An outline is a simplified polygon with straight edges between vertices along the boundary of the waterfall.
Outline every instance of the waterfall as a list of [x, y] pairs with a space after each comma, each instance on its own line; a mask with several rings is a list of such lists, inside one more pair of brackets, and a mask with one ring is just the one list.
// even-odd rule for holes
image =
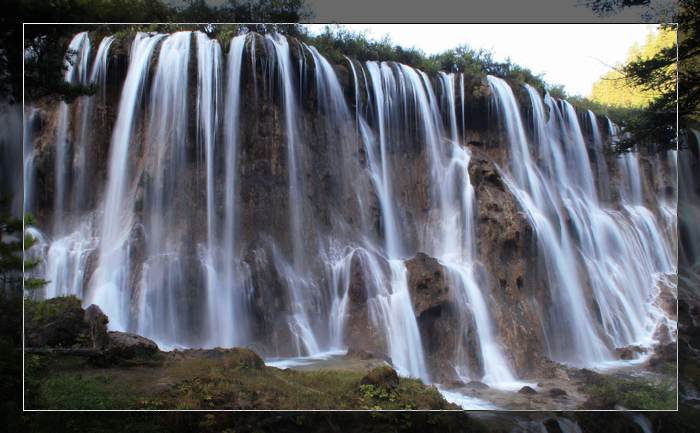
[[87, 155], [88, 149], [92, 135], [91, 123], [95, 115], [95, 103], [106, 103], [106, 85], [109, 50], [114, 41], [114, 36], [107, 36], [100, 42], [91, 67], [88, 83], [95, 86], [99, 89], [100, 94], [86, 96], [79, 99], [80, 122], [77, 134], [76, 147], [72, 169], [75, 179], [73, 207], [76, 211], [81, 211], [89, 208], [87, 177], [88, 162]]
[[[525, 156], [526, 164], [518, 164], [529, 151], [523, 124], [519, 117], [515, 100], [505, 82], [493, 77], [488, 77], [501, 106], [509, 104], [513, 114], [504, 116], [511, 146], [518, 146], [511, 159], [517, 166], [531, 172], [515, 178], [509, 185], [521, 202], [536, 229], [541, 247], [545, 253], [551, 286], [565, 289], [552, 293], [553, 305], [552, 313], [556, 318], [557, 330], [550, 330], [551, 355], [575, 364], [593, 365], [612, 360], [611, 347], [620, 347], [632, 344], [650, 344], [657, 323], [663, 315], [654, 304], [657, 274], [673, 272], [670, 250], [654, 217], [645, 207], [624, 205], [625, 212], [601, 207], [593, 182], [594, 178], [577, 115], [569, 103], [561, 100], [562, 111], [551, 97], [544, 98], [550, 110], [550, 119], [547, 126], [541, 124], [545, 117], [540, 97], [532, 87], [527, 88], [534, 114], [534, 130], [539, 131], [535, 145], [543, 156], [540, 170], [529, 156]], [[628, 183], [641, 185], [639, 171], [630, 170], [622, 173]], [[593, 306], [585, 301], [587, 296], [582, 281], [590, 284], [598, 318], [592, 312]], [[562, 340], [562, 324], [569, 325], [567, 341]], [[635, 154], [631, 163], [625, 167], [638, 167]], [[566, 137], [566, 147], [559, 141], [558, 137]], [[541, 201], [545, 196], [554, 197], [550, 202]], [[598, 162], [601, 166], [606, 162], [601, 158]], [[641, 204], [640, 197], [634, 201]], [[641, 197], [640, 193], [630, 195]]]
[[[56, 147], [57, 158], [56, 181], [55, 202], [61, 204], [55, 209], [54, 218], [53, 239], [47, 247], [44, 259], [45, 278], [48, 282], [44, 289], [47, 297], [74, 295], [82, 298], [85, 294], [86, 268], [90, 256], [96, 248], [96, 240], [92, 232], [93, 228], [94, 215], [89, 213], [67, 224], [64, 216], [69, 212], [79, 214], [85, 206], [84, 197], [88, 195], [85, 174], [87, 163], [86, 155], [91, 121], [93, 120], [96, 95], [79, 96], [72, 104], [60, 102]], [[77, 53], [78, 61], [70, 64], [65, 76], [67, 81], [74, 84], [93, 84], [104, 92], [109, 49], [114, 39], [110, 36], [103, 39], [100, 43], [89, 71], [88, 60], [90, 45], [87, 31], [74, 36], [69, 47], [69, 52]], [[30, 151], [25, 161], [25, 174], [29, 183], [25, 187], [27, 205], [26, 209], [34, 209], [34, 151]], [[71, 149], [68, 145], [68, 134], [72, 130], [70, 121], [74, 109], [79, 113], [79, 127]], [[34, 122], [33, 118], [39, 115], [38, 109], [32, 109], [30, 113], [29, 126]], [[25, 140], [33, 141], [33, 135], [27, 130]], [[68, 200], [68, 191], [72, 192], [72, 200]], [[67, 183], [72, 177], [73, 185]]]
[[191, 32], [177, 32], [165, 38], [160, 45], [157, 65], [154, 72], [146, 117], [146, 152], [144, 165], [148, 167], [149, 175], [145, 182], [143, 201], [144, 222], [150, 229], [145, 237], [145, 249], [148, 259], [143, 263], [138, 290], [138, 333], [149, 335], [167, 344], [188, 340], [187, 322], [181, 317], [186, 305], [177, 301], [179, 293], [185, 285], [183, 255], [181, 250], [186, 234], [186, 228], [177, 222], [185, 219], [175, 195], [186, 186], [186, 133], [188, 126], [188, 73]]
[[284, 263], [278, 263], [277, 269], [283, 269], [291, 294], [293, 310], [289, 319], [290, 327], [296, 339], [297, 352], [310, 354], [319, 352], [320, 350], [310, 323], [304, 300], [308, 298], [308, 292], [310, 288], [304, 275], [308, 270], [303, 256], [305, 247], [302, 229], [303, 207], [303, 184], [301, 173], [303, 169], [300, 165], [300, 148], [302, 144], [299, 139], [298, 122], [299, 115], [297, 97], [294, 87], [291, 52], [287, 39], [280, 35], [267, 35], [266, 40], [271, 44], [277, 64], [277, 71], [279, 76], [283, 97], [286, 134], [288, 182], [289, 186], [289, 202], [291, 257], [291, 267]]
[[98, 264], [90, 284], [90, 289], [87, 295], [87, 304], [94, 303], [100, 306], [110, 319], [111, 329], [120, 330], [127, 329], [129, 317], [129, 289], [130, 265], [128, 244], [131, 233], [133, 216], [132, 195], [127, 193], [133, 186], [129, 184], [129, 180], [134, 178], [134, 167], [130, 167], [129, 151], [135, 127], [137, 110], [142, 100], [144, 83], [148, 72], [152, 53], [157, 45], [166, 35], [151, 35], [138, 33], [132, 41], [129, 66], [121, 95], [116, 123], [113, 130], [109, 155], [108, 176], [103, 208]]
[[679, 256], [683, 262], [695, 268], [700, 258], [700, 231], [693, 228], [700, 214], [700, 207], [696, 204], [700, 192], [696, 181], [697, 161], [700, 154], [700, 132], [691, 128], [689, 132], [695, 141], [696, 146], [692, 147], [690, 137], [686, 140], [686, 146], [678, 149], [673, 158], [677, 166], [678, 221], [680, 234], [679, 238]]
[[[580, 364], [591, 364], [611, 358], [611, 352], [599, 335], [592, 316], [587, 306], [571, 240], [566, 229], [562, 210], [547, 197], [555, 197], [555, 193], [548, 185], [531, 157], [525, 129], [514, 94], [506, 82], [490, 75], [488, 80], [497, 102], [497, 109], [506, 129], [510, 145], [513, 176], [512, 180], [506, 177], [506, 182], [525, 210], [538, 236], [538, 240], [547, 260], [550, 289], [555, 306], [551, 323], [556, 329], [550, 329], [549, 341], [557, 346], [550, 348], [551, 355], [563, 361]], [[556, 165], [561, 166], [562, 155], [558, 148], [549, 149]], [[529, 93], [534, 108], [539, 103], [539, 96], [529, 87]], [[555, 140], [544, 140], [543, 146], [555, 146]], [[570, 186], [568, 179], [561, 179], [561, 185]], [[548, 215], [557, 215], [553, 221]], [[535, 119], [545, 118], [536, 114]], [[539, 125], [538, 130], [545, 129]]]
[[587, 110], [588, 117], [593, 139], [593, 148], [595, 152], [596, 178], [598, 181], [597, 189], [600, 194], [602, 199], [606, 202], [611, 201], [610, 188], [610, 179], [607, 164], [604, 155], [605, 150], [602, 136], [599, 127], [597, 117], [591, 110]]
[[[246, 341], [249, 330], [246, 321], [246, 274], [237, 256], [238, 207], [237, 203], [239, 119], [240, 113], [241, 74], [246, 36], [240, 35], [233, 38], [230, 43], [226, 69], [226, 94], [221, 105], [222, 59], [221, 49], [217, 40], [210, 40], [205, 34], [197, 33], [198, 66], [198, 102], [200, 138], [205, 147], [207, 190], [207, 249], [205, 257], [208, 332], [207, 345], [228, 347], [241, 344]], [[219, 198], [216, 191], [217, 159], [222, 159], [225, 184], [223, 199]], [[223, 146], [217, 146], [216, 132], [221, 121], [224, 131]], [[223, 219], [218, 218], [219, 202], [223, 202]], [[218, 111], [222, 105], [224, 112], [222, 117]]]
[[[443, 144], [448, 150], [449, 159], [435, 158], [431, 159], [434, 174], [433, 183], [438, 186], [439, 191], [441, 215], [438, 225], [443, 234], [432, 237], [440, 241], [433, 249], [433, 253], [449, 271], [452, 282], [458, 289], [459, 303], [463, 316], [471, 312], [474, 316], [484, 367], [483, 382], [497, 387], [517, 386], [517, 382], [503, 353], [502, 347], [497, 338], [488, 303], [488, 291], [486, 285], [477, 278], [477, 270], [480, 265], [476, 254], [475, 211], [475, 194], [468, 171], [471, 155], [460, 146], [458, 140], [454, 82], [455, 76], [442, 73], [440, 77], [443, 85], [449, 116], [449, 140]], [[460, 356], [456, 362], [458, 373], [467, 381], [475, 378], [468, 370], [464, 361]], [[441, 151], [434, 149], [431, 154], [438, 155]], [[428, 140], [438, 146], [437, 142]]]
[[[63, 226], [65, 214], [68, 209], [64, 206], [67, 200], [66, 194], [68, 177], [70, 173], [67, 159], [71, 142], [69, 126], [70, 106], [65, 102], [61, 102], [58, 115], [58, 124], [56, 131], [55, 181], [54, 224], [54, 232], [62, 235], [64, 230]], [[72, 58], [64, 60], [65, 68], [64, 79], [67, 83], [83, 85], [87, 84], [87, 77], [88, 59], [90, 52], [90, 42], [87, 31], [74, 36], [68, 47], [68, 54]]]
[[23, 209], [25, 214], [34, 212], [35, 205], [36, 155], [36, 151], [34, 148], [34, 139], [35, 129], [38, 129], [36, 124], [38, 119], [39, 110], [33, 106], [28, 106], [25, 110], [25, 118], [23, 131]]
[[390, 169], [390, 163], [388, 159], [388, 133], [387, 129], [391, 127], [387, 112], [391, 110], [392, 99], [386, 98], [385, 92], [397, 89], [393, 73], [389, 66], [385, 63], [367, 62], [373, 96], [374, 110], [376, 114], [376, 122], [378, 130], [378, 149], [376, 149], [367, 126], [361, 122], [361, 132], [365, 145], [372, 178], [380, 203], [383, 232], [385, 239], [385, 249], [388, 257], [395, 257], [401, 254], [403, 248], [398, 235], [397, 219], [395, 213], [391, 184]]
[[[504, 316], [524, 305], [537, 305], [541, 322], [521, 324], [545, 349], [544, 357], [586, 368], [606, 367], [616, 360], [614, 349], [631, 345], [653, 346], [661, 323], [673, 333], [676, 325], [658, 305], [664, 279], [678, 270], [674, 258], [676, 209], [668, 191], [654, 191], [665, 176], [648, 182], [648, 164], [685, 173], [693, 170], [685, 161], [653, 159], [636, 149], [617, 158], [608, 154], [621, 131], [608, 121], [608, 144], [594, 112], [578, 113], [572, 105], [526, 86], [523, 108], [504, 79], [488, 76], [491, 96], [472, 102], [468, 74], [442, 72], [432, 76], [402, 63], [352, 60], [335, 66], [314, 47], [276, 34], [241, 33], [224, 43], [199, 31], [167, 34], [135, 33], [124, 56], [125, 39], [105, 37], [92, 56], [88, 33], [76, 34], [69, 46], [76, 56], [64, 78], [71, 83], [94, 84], [98, 93], [47, 108], [37, 106], [25, 110], [25, 206], [43, 217], [32, 231], [41, 241], [31, 253], [41, 258], [40, 275], [50, 281], [44, 296], [76, 295], [100, 306], [110, 319], [110, 329], [137, 332], [156, 341], [163, 348], [249, 346], [267, 357], [314, 357], [359, 346], [389, 359], [399, 373], [429, 383], [442, 380], [481, 381], [495, 388], [514, 389], [528, 373], [514, 350], [513, 335]], [[513, 197], [534, 235], [535, 263], [542, 272], [542, 290], [510, 294], [489, 274], [498, 258], [486, 256], [482, 194], [488, 190]], [[446, 296], [421, 311], [414, 264], [424, 253], [444, 276]], [[503, 143], [467, 143], [467, 138], [481, 133], [470, 110], [490, 100], [501, 128]], [[505, 185], [473, 185], [469, 169], [492, 158]], [[451, 340], [445, 352], [436, 351], [430, 321], [439, 316]], [[106, 77], [122, 70], [110, 67], [110, 50], [129, 61], [122, 81]], [[46, 172], [55, 186], [52, 205], [37, 194]], [[436, 368], [435, 353], [450, 353]], [[102, 130], [112, 137], [103, 145]], [[679, 184], [679, 195], [690, 191]], [[120, 89], [106, 88], [121, 81]]]

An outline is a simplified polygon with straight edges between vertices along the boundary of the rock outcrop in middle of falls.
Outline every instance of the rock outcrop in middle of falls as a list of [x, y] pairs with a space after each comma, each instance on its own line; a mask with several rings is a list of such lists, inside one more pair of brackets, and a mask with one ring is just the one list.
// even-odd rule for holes
[[505, 347], [513, 367], [519, 375], [531, 374], [538, 371], [546, 356], [541, 322], [549, 297], [546, 280], [538, 255], [537, 242], [531, 225], [513, 194], [508, 190], [494, 161], [484, 154], [475, 152], [469, 166], [470, 177], [475, 190], [477, 208], [476, 223], [478, 257], [483, 263], [483, 286], [488, 287], [493, 299], [492, 316], [496, 325], [497, 334]]
[[423, 253], [419, 253], [406, 262], [408, 278], [408, 286], [422, 341], [428, 367], [436, 381], [444, 383], [458, 379], [455, 368], [455, 360], [462, 357], [468, 361], [469, 370], [475, 375], [480, 376], [483, 372], [483, 364], [475, 320], [472, 314], [458, 307], [446, 269], [438, 260]]

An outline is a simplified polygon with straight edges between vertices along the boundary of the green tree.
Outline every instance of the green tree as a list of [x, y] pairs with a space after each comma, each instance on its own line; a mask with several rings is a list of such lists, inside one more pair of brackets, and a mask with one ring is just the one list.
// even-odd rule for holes
[[[649, 33], [643, 46], [636, 44], [630, 49], [625, 65], [618, 65], [594, 83], [590, 99], [595, 102], [605, 105], [638, 108], [646, 107], [665, 92], [675, 91], [675, 82], [671, 81], [665, 82], [663, 86], [650, 88], [636, 84], [634, 79], [628, 76], [624, 70], [625, 66], [636, 62], [647, 61], [655, 56], [660, 52], [668, 48], [675, 47], [676, 37], [675, 29], [664, 28], [655, 33]], [[675, 75], [675, 64], [671, 64], [658, 72], [671, 77]]]
[[24, 231], [24, 227], [34, 223], [33, 217], [28, 213], [23, 220], [5, 214], [0, 217], [0, 282], [4, 293], [15, 292], [21, 293], [23, 288], [29, 290], [43, 287], [48, 282], [40, 278], [26, 277], [27, 273], [36, 268], [40, 262], [35, 259], [25, 259], [23, 252], [36, 245], [37, 239]]
[[[228, 22], [249, 23], [294, 23], [309, 19], [311, 15], [305, 0], [228, 0], [217, 6], [210, 5], [211, 1], [199, 0], [189, 0], [183, 5], [175, 6], [163, 0], [7, 0], [3, 6], [3, 15], [0, 19], [0, 96], [11, 102], [21, 100], [22, 90], [22, 66], [25, 59], [25, 52], [31, 52], [31, 57], [27, 58], [24, 70], [24, 87], [30, 99], [50, 95], [69, 100], [77, 96], [92, 92], [89, 87], [71, 86], [64, 82], [63, 76], [66, 48], [69, 38], [83, 28], [75, 25], [34, 25], [22, 27], [21, 22], [59, 23], [63, 22], [80, 23], [102, 22], [107, 23], [153, 22], [158, 23]], [[213, 29], [201, 25], [202, 30]]]
[[[630, 62], [620, 69], [625, 80], [636, 88], [646, 92], [656, 92], [656, 96], [634, 115], [628, 116], [624, 124], [631, 138], [620, 143], [619, 150], [627, 150], [637, 143], [658, 151], [676, 147], [677, 124], [683, 130], [689, 127], [697, 126], [700, 122], [700, 31], [700, 3], [692, 0], [679, 0], [677, 8], [672, 8], [658, 18], [677, 22], [679, 25], [665, 24], [661, 28], [669, 32], [677, 29], [677, 45], [666, 46], [650, 56], [642, 56]], [[585, 1], [596, 12], [603, 14], [611, 14], [638, 3], [649, 4], [649, 2], [633, 2], [609, 0]], [[677, 63], [677, 73], [669, 73]], [[601, 9], [602, 4], [606, 4], [605, 8]]]

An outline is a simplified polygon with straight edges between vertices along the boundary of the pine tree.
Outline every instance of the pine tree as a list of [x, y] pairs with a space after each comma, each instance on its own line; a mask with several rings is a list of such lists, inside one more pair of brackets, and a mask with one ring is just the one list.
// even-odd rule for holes
[[40, 262], [35, 259], [25, 259], [23, 252], [29, 249], [37, 243], [37, 239], [27, 233], [23, 233], [24, 227], [34, 223], [33, 217], [29, 214], [25, 215], [24, 219], [15, 218], [5, 213], [0, 216], [0, 284], [6, 297], [21, 294], [22, 288], [29, 290], [41, 288], [49, 282], [43, 279], [32, 277], [25, 277], [26, 273], [36, 268]]

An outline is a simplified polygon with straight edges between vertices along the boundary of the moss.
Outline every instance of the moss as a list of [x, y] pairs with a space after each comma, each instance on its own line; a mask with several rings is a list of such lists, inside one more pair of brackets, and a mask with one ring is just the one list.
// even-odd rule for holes
[[38, 391], [37, 400], [40, 406], [55, 409], [71, 409], [75, 408], [88, 409], [108, 409], [134, 407], [134, 401], [128, 388], [108, 374], [93, 376], [84, 376], [79, 373], [70, 373], [46, 378], [40, 386]]

